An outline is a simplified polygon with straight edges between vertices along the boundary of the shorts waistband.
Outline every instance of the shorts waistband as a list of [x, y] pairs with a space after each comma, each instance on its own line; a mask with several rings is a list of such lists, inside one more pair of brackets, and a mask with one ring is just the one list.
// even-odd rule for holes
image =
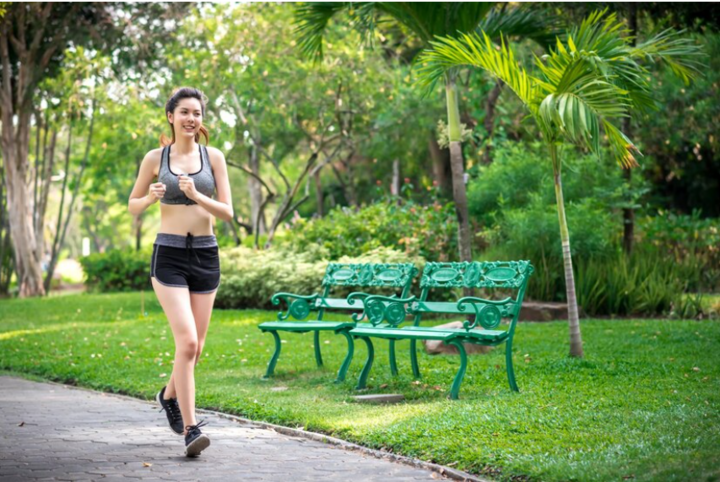
[[154, 244], [172, 247], [183, 248], [188, 248], [188, 238], [191, 238], [191, 247], [196, 248], [205, 248], [218, 246], [216, 235], [191, 236], [193, 235], [186, 236], [164, 233], [158, 233]]

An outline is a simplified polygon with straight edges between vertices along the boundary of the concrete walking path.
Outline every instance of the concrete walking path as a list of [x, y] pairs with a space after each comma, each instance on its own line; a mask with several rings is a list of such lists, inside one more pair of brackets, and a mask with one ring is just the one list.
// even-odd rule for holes
[[81, 480], [129, 480], [268, 481], [289, 482], [312, 481], [424, 481], [446, 479], [443, 475], [428, 470], [377, 458], [357, 451], [350, 451], [322, 442], [284, 434], [249, 423], [242, 423], [212, 414], [198, 414], [198, 420], [205, 419], [210, 423], [202, 430], [211, 437], [211, 446], [198, 458], [184, 457], [184, 438], [171, 432], [164, 413], [158, 413], [158, 404], [56, 384], [40, 383], [9, 376], [0, 376], [0, 481]]

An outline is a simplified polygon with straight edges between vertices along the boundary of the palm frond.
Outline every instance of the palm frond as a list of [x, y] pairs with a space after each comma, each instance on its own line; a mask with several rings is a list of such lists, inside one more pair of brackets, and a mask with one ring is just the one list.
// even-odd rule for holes
[[505, 38], [514, 37], [520, 37], [529, 38], [547, 50], [554, 44], [557, 37], [564, 34], [560, 27], [561, 22], [559, 18], [548, 12], [539, 12], [536, 7], [531, 8], [524, 6], [507, 6], [510, 4], [503, 4], [502, 6], [493, 8], [490, 12], [478, 25], [476, 29], [477, 33], [484, 32], [495, 41], [499, 40], [501, 36]]
[[390, 15], [394, 18], [408, 27], [426, 43], [432, 41], [435, 37], [452, 35], [458, 32], [466, 33], [474, 30], [480, 21], [486, 16], [493, 6], [493, 2], [376, 2], [375, 4], [379, 10]]
[[702, 64], [700, 60], [705, 57], [700, 46], [695, 43], [693, 39], [679, 37], [685, 31], [675, 31], [668, 29], [661, 32], [652, 38], [630, 49], [630, 55], [635, 58], [643, 58], [652, 62], [664, 61], [679, 78], [687, 85], [701, 73]]
[[462, 66], [473, 66], [483, 69], [501, 80], [510, 88], [533, 113], [537, 111], [538, 104], [537, 89], [536, 85], [524, 69], [518, 65], [513, 52], [503, 40], [498, 49], [483, 31], [481, 37], [478, 33], [474, 32], [469, 34], [463, 34], [457, 39], [449, 37], [439, 37], [436, 41], [430, 42], [434, 49], [423, 51], [417, 59], [417, 84], [432, 90], [448, 70]]
[[296, 7], [293, 33], [297, 36], [299, 46], [303, 55], [316, 61], [322, 60], [323, 55], [322, 44], [325, 30], [331, 18], [339, 12], [350, 6], [344, 2], [308, 2]]

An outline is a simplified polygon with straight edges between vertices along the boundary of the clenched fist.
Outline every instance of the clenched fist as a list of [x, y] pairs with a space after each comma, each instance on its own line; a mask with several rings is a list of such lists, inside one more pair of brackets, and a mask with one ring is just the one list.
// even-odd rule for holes
[[166, 189], [166, 185], [162, 182], [158, 182], [150, 185], [150, 193], [149, 195], [153, 203], [164, 197]]

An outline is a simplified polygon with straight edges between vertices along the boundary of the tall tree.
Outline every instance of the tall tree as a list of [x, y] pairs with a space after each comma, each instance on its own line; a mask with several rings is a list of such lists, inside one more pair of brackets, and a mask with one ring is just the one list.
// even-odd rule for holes
[[569, 31], [565, 41], [557, 40], [556, 46], [545, 61], [536, 57], [535, 64], [540, 72], [538, 77], [531, 76], [517, 62], [512, 49], [504, 43], [497, 49], [487, 35], [465, 34], [457, 38], [444, 37], [432, 43], [434, 49], [421, 54], [419, 72], [421, 85], [431, 87], [451, 71], [457, 71], [460, 66], [472, 66], [485, 70], [504, 82], [521, 100], [538, 126], [548, 149], [552, 166], [564, 262], [570, 333], [570, 356], [583, 357], [583, 351], [576, 297], [569, 234], [566, 220], [561, 177], [562, 162], [558, 148], [563, 140], [586, 146], [599, 155], [602, 131], [607, 139], [611, 153], [624, 169], [636, 166], [637, 162], [633, 154], [640, 152], [616, 125], [632, 109], [643, 110], [658, 108], [652, 97], [646, 69], [638, 63], [639, 59], [664, 60], [680, 78], [688, 82], [699, 72], [701, 52], [691, 40], [679, 37], [677, 33], [667, 30], [636, 46], [632, 46], [626, 30], [614, 14], [606, 15], [607, 10], [589, 15], [580, 26]]
[[9, 224], [18, 277], [19, 293], [21, 297], [45, 294], [41, 266], [37, 248], [39, 233], [35, 231], [33, 220], [33, 197], [28, 183], [29, 159], [29, 146], [34, 97], [39, 84], [43, 79], [55, 77], [61, 67], [67, 46], [85, 46], [106, 51], [117, 48], [115, 67], [119, 69], [132, 67], [135, 72], [151, 64], [156, 48], [153, 37], [167, 28], [162, 20], [168, 19], [168, 12], [176, 12], [183, 8], [168, 9], [164, 4], [120, 5], [109, 3], [52, 3], [11, 3], [0, 20], [0, 118], [2, 125], [0, 140], [4, 165], [9, 217]]
[[[309, 57], [318, 60], [322, 59], [322, 43], [324, 32], [330, 19], [341, 11], [347, 11], [353, 23], [371, 42], [375, 27], [379, 22], [376, 17], [383, 14], [391, 17], [412, 31], [421, 41], [424, 46], [428, 46], [435, 36], [451, 35], [457, 32], [473, 32], [483, 21], [487, 30], [500, 29], [507, 35], [524, 34], [529, 36], [545, 29], [545, 25], [524, 11], [515, 8], [506, 10], [504, 6], [490, 16], [494, 3], [470, 2], [421, 3], [405, 2], [374, 2], [344, 3], [330, 2], [318, 3], [314, 2], [300, 6], [297, 11], [298, 25], [297, 30], [303, 52]], [[472, 236], [469, 220], [466, 187], [466, 177], [462, 149], [463, 126], [461, 122], [457, 74], [450, 70], [445, 77], [445, 90], [447, 113], [447, 133], [450, 155], [453, 194], [458, 222], [458, 240], [460, 259], [466, 261], [472, 260]]]

